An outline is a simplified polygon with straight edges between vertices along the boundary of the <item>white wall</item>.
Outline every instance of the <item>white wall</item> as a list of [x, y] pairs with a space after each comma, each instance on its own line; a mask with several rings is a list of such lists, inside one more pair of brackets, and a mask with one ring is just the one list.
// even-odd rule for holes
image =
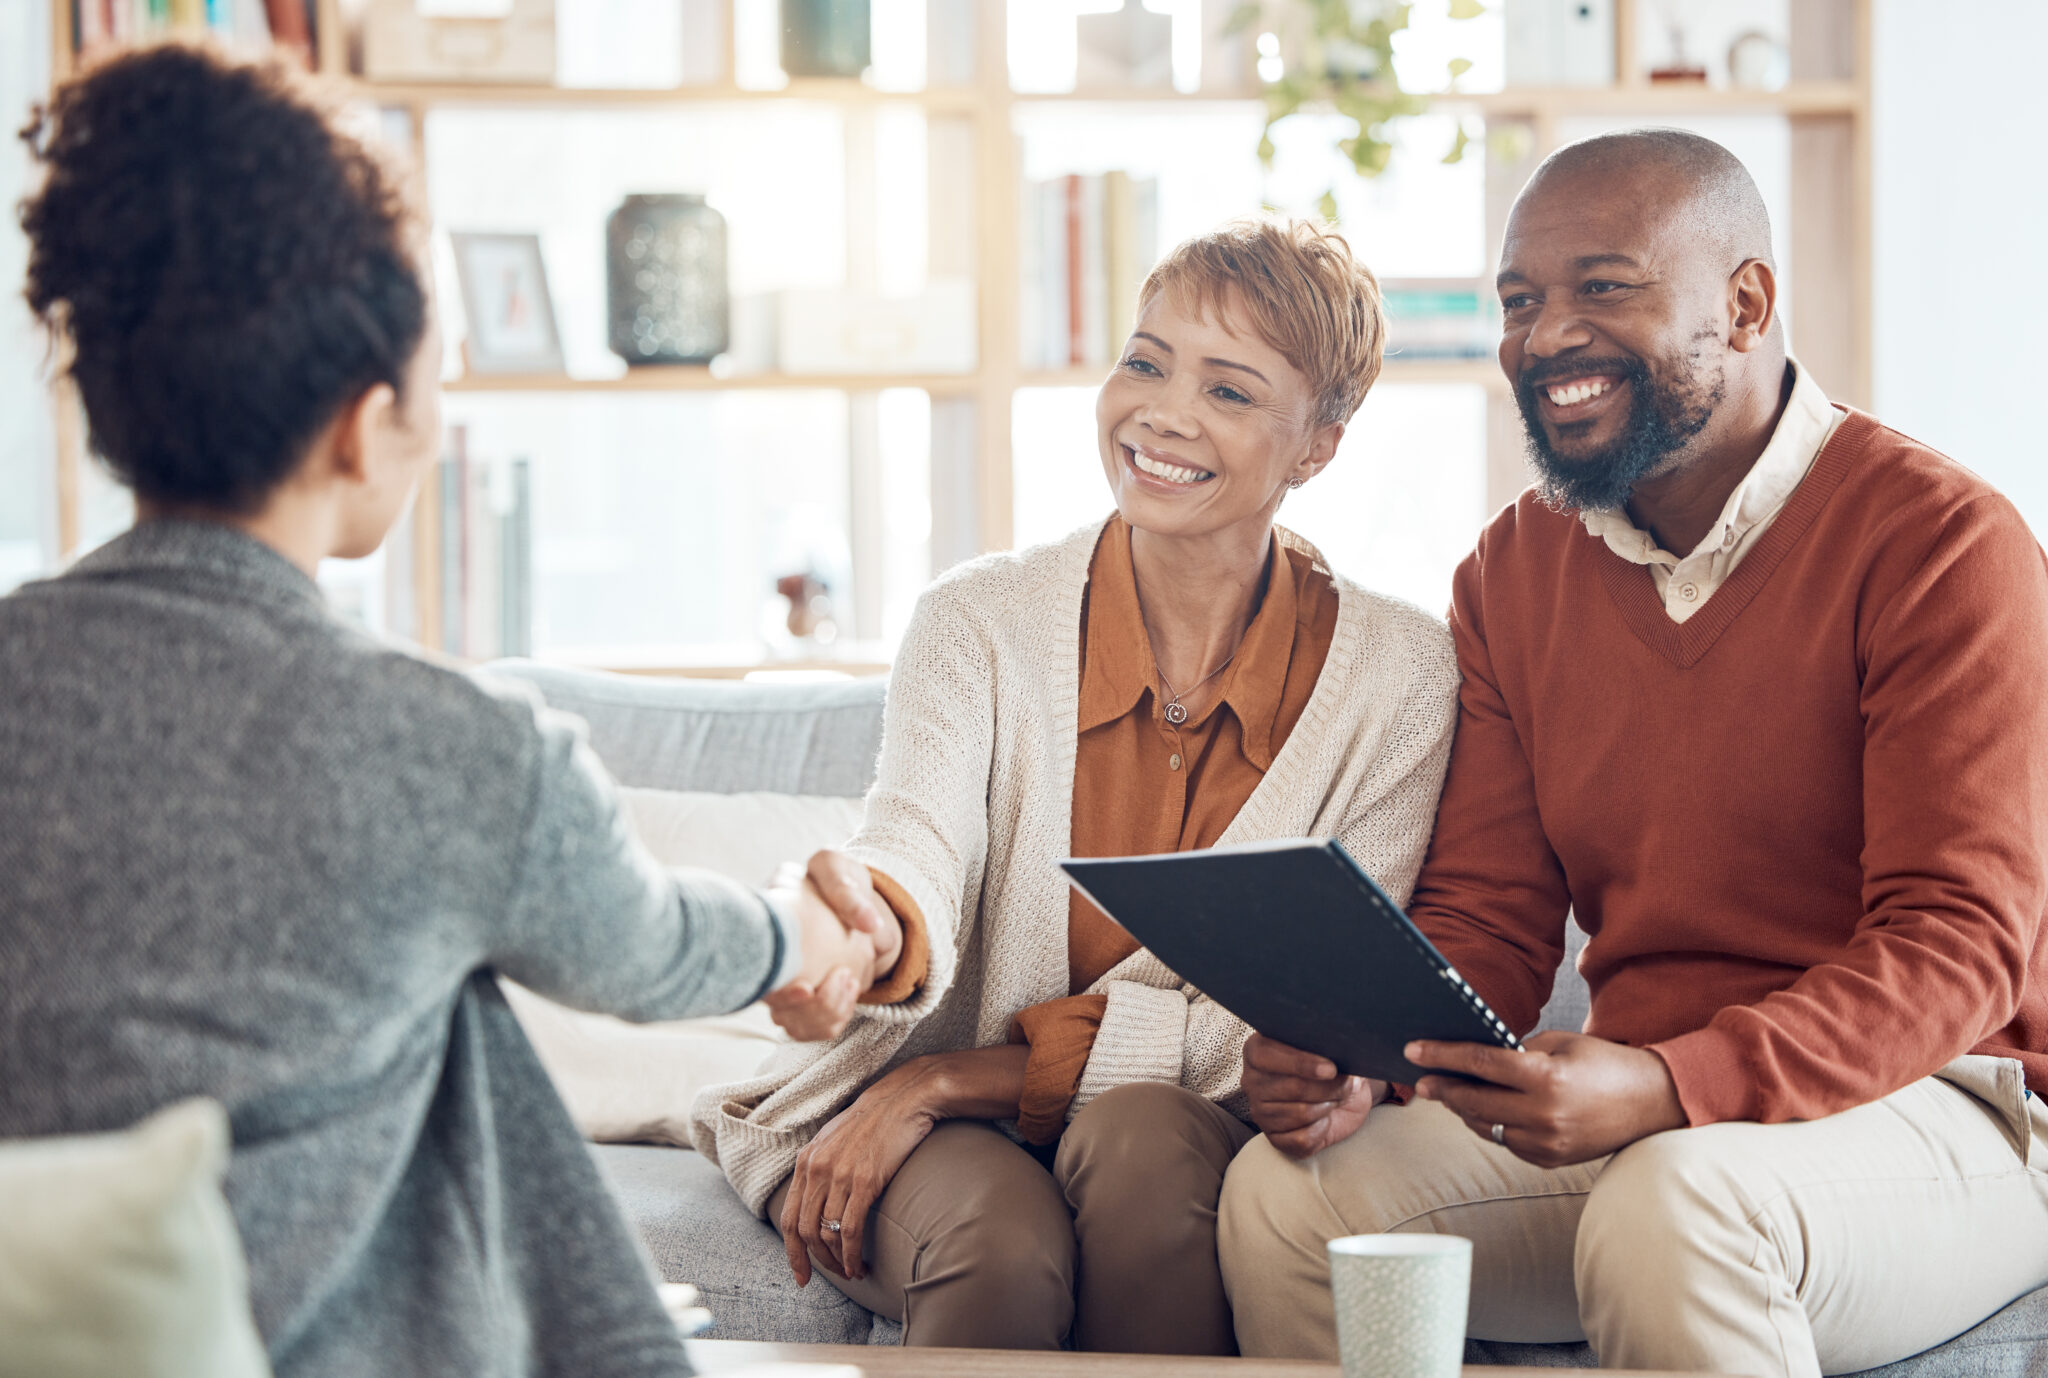
[[2044, 260], [2048, 260], [2048, 189], [2041, 170], [2042, 117], [2036, 60], [2048, 49], [2048, 5], [2035, 0], [1875, 0], [1874, 247], [1874, 407], [1881, 420], [1950, 454], [2007, 492], [2041, 536], [2048, 536], [2048, 473], [2040, 427], [2031, 407], [2048, 378], [2048, 337], [2041, 298]]

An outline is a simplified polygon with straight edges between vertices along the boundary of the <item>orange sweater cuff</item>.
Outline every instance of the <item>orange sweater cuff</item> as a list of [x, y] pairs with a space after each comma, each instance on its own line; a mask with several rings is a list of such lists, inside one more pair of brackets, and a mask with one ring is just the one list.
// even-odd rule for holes
[[929, 972], [930, 946], [926, 924], [920, 908], [899, 883], [879, 870], [869, 868], [874, 888], [894, 913], [903, 930], [903, 946], [892, 972], [860, 996], [859, 1003], [871, 1005], [892, 1005], [908, 1000], [921, 989]]
[[1711, 1025], [1648, 1047], [1662, 1059], [1670, 1073], [1690, 1125], [1699, 1126], [1726, 1121], [1755, 1120], [1760, 1108], [1755, 1075], [1747, 1064], [1739, 1039], [1727, 1030]]
[[1014, 1017], [1007, 1037], [1010, 1044], [1028, 1044], [1030, 1049], [1019, 1102], [1018, 1131], [1028, 1144], [1043, 1145], [1056, 1141], [1064, 1128], [1067, 1109], [1077, 1090], [1107, 1007], [1106, 993], [1060, 998], [1027, 1008]]

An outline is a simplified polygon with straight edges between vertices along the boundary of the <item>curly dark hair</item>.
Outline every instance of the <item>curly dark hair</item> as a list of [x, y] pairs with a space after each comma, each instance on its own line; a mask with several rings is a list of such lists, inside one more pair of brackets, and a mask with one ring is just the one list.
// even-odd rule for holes
[[68, 370], [80, 389], [95, 451], [139, 497], [161, 503], [245, 513], [261, 505], [341, 408], [380, 382], [399, 390], [426, 328], [428, 300], [414, 251], [414, 223], [397, 183], [371, 151], [339, 129], [310, 84], [279, 64], [237, 62], [205, 47], [170, 44], [117, 56], [64, 83], [22, 134], [47, 177], [20, 212], [31, 247], [25, 296], [36, 317], [72, 347]]

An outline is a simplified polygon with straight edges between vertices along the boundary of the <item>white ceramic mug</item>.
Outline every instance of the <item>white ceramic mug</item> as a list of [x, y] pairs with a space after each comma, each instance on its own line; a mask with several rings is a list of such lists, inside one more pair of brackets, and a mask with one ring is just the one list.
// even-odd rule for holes
[[1472, 1246], [1467, 1238], [1434, 1234], [1402, 1233], [1343, 1237], [1329, 1241], [1327, 1248], [1344, 1378], [1460, 1378], [1467, 1318]]

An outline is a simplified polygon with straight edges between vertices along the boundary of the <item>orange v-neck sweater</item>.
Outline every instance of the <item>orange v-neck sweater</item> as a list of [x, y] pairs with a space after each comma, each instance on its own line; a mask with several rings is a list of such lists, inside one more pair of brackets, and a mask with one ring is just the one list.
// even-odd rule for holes
[[1813, 1119], [1877, 1099], [1972, 1051], [2017, 1057], [2036, 1093], [2048, 1091], [2048, 960], [2041, 943], [2048, 865], [2048, 563], [2013, 506], [1960, 465], [1851, 411], [1769, 532], [1695, 617], [1679, 625], [1664, 616], [1649, 575], [1528, 495], [1493, 521], [1456, 577], [1452, 621], [1463, 678], [1459, 726], [1435, 835], [1411, 905], [1418, 924], [1514, 1028], [1533, 1027], [1561, 955], [1568, 908], [1591, 936], [1581, 964], [1592, 994], [1589, 1034], [1655, 1050], [1669, 1066], [1690, 1121]]

